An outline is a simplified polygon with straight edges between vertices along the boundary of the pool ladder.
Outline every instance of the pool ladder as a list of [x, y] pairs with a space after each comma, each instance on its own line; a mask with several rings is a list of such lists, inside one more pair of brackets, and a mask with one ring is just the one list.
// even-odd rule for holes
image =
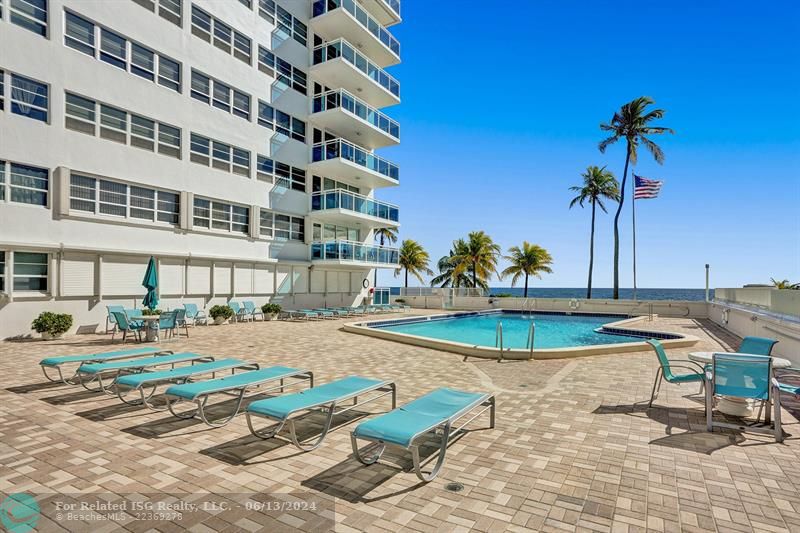
[[[498, 321], [496, 328], [496, 337], [495, 346], [499, 348], [498, 362], [503, 361], [503, 330], [502, 321]], [[526, 347], [529, 351], [529, 360], [533, 360], [533, 351], [535, 335], [535, 324], [533, 320], [531, 320], [528, 333]]]

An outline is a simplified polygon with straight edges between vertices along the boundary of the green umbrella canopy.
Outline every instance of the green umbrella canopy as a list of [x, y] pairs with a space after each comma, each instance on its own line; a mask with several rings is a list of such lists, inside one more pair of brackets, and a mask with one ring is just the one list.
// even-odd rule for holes
[[158, 286], [158, 281], [156, 263], [155, 259], [151, 255], [142, 284], [147, 290], [147, 292], [142, 302], [142, 305], [152, 310], [156, 309], [158, 304], [158, 298], [156, 290]]

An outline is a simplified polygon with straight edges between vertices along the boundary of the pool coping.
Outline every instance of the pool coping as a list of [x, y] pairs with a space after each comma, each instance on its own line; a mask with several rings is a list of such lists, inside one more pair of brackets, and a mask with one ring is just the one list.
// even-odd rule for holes
[[[449, 341], [390, 331], [375, 326], [380, 324], [425, 321], [463, 316], [503, 313], [521, 314], [520, 310], [502, 308], [485, 311], [467, 311], [443, 313], [402, 318], [364, 321], [344, 324], [343, 331], [429, 348], [460, 354], [466, 357], [476, 357], [490, 359], [499, 359], [499, 348]], [[538, 349], [533, 350], [533, 359], [538, 360], [570, 358], [617, 353], [639, 352], [650, 349], [649, 345], [644, 341], [574, 347]], [[630, 326], [649, 318], [645, 315], [620, 319], [605, 325], [601, 329], [609, 329], [608, 334], [633, 335], [659, 339], [665, 348], [689, 347], [694, 345], [701, 339], [691, 335], [665, 331], [636, 329]], [[526, 360], [531, 358], [530, 349], [503, 349], [502, 358], [510, 360]], [[605, 313], [595, 313], [536, 311], [537, 314], [624, 317], [625, 315]]]

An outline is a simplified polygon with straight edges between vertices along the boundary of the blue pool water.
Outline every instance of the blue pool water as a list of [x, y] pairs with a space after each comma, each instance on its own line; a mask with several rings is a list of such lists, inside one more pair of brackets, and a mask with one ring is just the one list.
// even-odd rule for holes
[[[504, 348], [526, 349], [527, 340], [531, 319], [528, 315], [509, 313], [492, 313], [434, 320], [375, 326], [386, 330], [418, 336], [482, 346], [494, 347], [497, 323], [502, 321], [504, 344]], [[534, 314], [535, 327], [534, 348], [554, 348], [635, 342], [641, 342], [643, 338], [628, 336], [599, 333], [594, 330], [606, 324], [620, 320], [625, 317]]]

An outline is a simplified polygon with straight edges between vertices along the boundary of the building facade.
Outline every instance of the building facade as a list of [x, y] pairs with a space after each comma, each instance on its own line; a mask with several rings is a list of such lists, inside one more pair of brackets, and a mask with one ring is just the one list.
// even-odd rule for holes
[[161, 308], [193, 302], [204, 307], [240, 298], [279, 303], [285, 308], [358, 303], [369, 297], [373, 269], [397, 267], [398, 250], [373, 244], [376, 228], [399, 226], [398, 207], [375, 199], [377, 189], [399, 185], [399, 167], [373, 151], [399, 143], [399, 125], [380, 109], [400, 103], [399, 83], [385, 70], [400, 61], [399, 44], [386, 27], [400, 22], [399, 1], [387, 0], [0, 0], [0, 338], [30, 333], [30, 321], [43, 310], [72, 313], [83, 332], [105, 323], [106, 305], [138, 306], [145, 291], [140, 285], [150, 256], [158, 260]]

